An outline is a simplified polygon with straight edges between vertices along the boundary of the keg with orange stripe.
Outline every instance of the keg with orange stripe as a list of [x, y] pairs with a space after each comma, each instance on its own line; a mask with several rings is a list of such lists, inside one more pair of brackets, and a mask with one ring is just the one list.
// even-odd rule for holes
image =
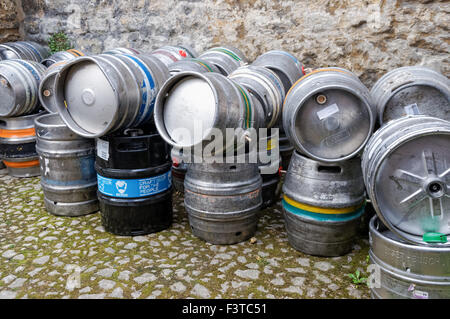
[[296, 249], [307, 254], [321, 256], [339, 256], [347, 253], [351, 250], [356, 238], [361, 220], [365, 207], [365, 191], [361, 168], [361, 159], [357, 158], [335, 164], [323, 163], [303, 157], [298, 152], [294, 152], [289, 169], [286, 175], [283, 190], [284, 195], [282, 202], [287, 233], [290, 244]]
[[43, 60], [42, 61], [41, 63], [47, 67], [49, 67], [57, 62], [69, 60], [85, 55], [84, 53], [78, 50], [74, 49], [69, 49], [71, 50], [57, 52], [53, 54], [49, 57]]
[[352, 158], [361, 153], [365, 145], [368, 141], [374, 129], [376, 118], [376, 112], [368, 90], [354, 73], [340, 68], [325, 68], [316, 70], [304, 76], [293, 85], [286, 96], [283, 109], [283, 125], [287, 136], [297, 151], [313, 159], [323, 162], [338, 162]]
[[17, 177], [24, 177], [37, 176], [40, 174], [39, 167], [39, 160], [38, 155], [36, 152], [36, 135], [34, 125], [34, 119], [45, 112], [20, 117], [6, 118], [0, 118], [0, 156], [7, 168], [9, 175]]

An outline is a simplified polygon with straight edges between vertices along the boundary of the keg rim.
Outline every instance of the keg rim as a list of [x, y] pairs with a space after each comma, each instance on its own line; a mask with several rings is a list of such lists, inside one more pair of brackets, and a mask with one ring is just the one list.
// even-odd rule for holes
[[[219, 115], [218, 94], [211, 80], [205, 75], [218, 74], [212, 72], [206, 73], [202, 73], [191, 71], [184, 71], [176, 74], [169, 78], [163, 85], [160, 90], [155, 102], [154, 113], [153, 111], [154, 122], [158, 132], [163, 139], [171, 146], [179, 148], [191, 148], [203, 144], [203, 139], [196, 143], [181, 145], [172, 139], [165, 126], [163, 118], [165, 101], [168, 93], [173, 87], [183, 79], [188, 77], [199, 78], [207, 83], [213, 94], [215, 101], [215, 111], [213, 123], [216, 123]], [[214, 126], [207, 129], [203, 135], [203, 137], [211, 135]]]
[[119, 109], [119, 94], [112, 82], [108, 77], [102, 67], [93, 56], [82, 56], [68, 61], [63, 65], [61, 69], [57, 74], [55, 80], [55, 103], [57, 108], [57, 112], [68, 128], [80, 136], [88, 138], [95, 138], [103, 136], [109, 132], [116, 124], [118, 114], [115, 112], [114, 116], [108, 124], [100, 132], [94, 133], [85, 129], [73, 119], [64, 103], [61, 101], [65, 101], [63, 84], [65, 84], [65, 80], [68, 72], [72, 66], [79, 63], [86, 62], [95, 64], [103, 74], [111, 87], [113, 89], [115, 101], [115, 108]]
[[[290, 119], [286, 120], [295, 122], [302, 107], [306, 101], [314, 95], [320, 92], [332, 89], [338, 89], [346, 91], [350, 93], [355, 96], [358, 100], [362, 102], [369, 116], [369, 125], [367, 133], [365, 138], [363, 142], [352, 152], [342, 157], [336, 158], [326, 158], [315, 155], [305, 148], [303, 144], [299, 140], [297, 134], [293, 134], [292, 136], [294, 144], [306, 155], [318, 161], [326, 163], [336, 163], [344, 161], [352, 158], [360, 154], [371, 137], [375, 126], [375, 122], [376, 118], [372, 111], [372, 107], [369, 100], [368, 100], [357, 90], [347, 87], [343, 85], [335, 84], [331, 84], [320, 87], [308, 92], [304, 97], [296, 102], [296, 109], [293, 115]], [[290, 92], [286, 96], [286, 100], [283, 106], [284, 110], [288, 96]]]
[[[41, 127], [58, 128], [62, 128], [67, 127], [64, 123], [64, 122], [58, 113], [47, 113], [39, 116], [34, 119], [34, 123], [36, 127]], [[60, 124], [56, 123], [55, 124], [51, 123], [45, 123], [42, 121], [49, 118], [55, 118], [59, 119], [61, 123]]]
[[[388, 228], [399, 237], [409, 243], [426, 247], [450, 247], [450, 240], [446, 243], [426, 243], [422, 240], [422, 236], [409, 233], [393, 225], [391, 222], [381, 211], [378, 202], [375, 183], [368, 183], [371, 185], [367, 185], [368, 192], [372, 201], [372, 204], [376, 214], [383, 223]], [[434, 128], [422, 128], [424, 129], [414, 131], [402, 136], [390, 145], [387, 151], [386, 151], [378, 158], [376, 163], [373, 168], [372, 181], [377, 176], [386, 158], [401, 146], [413, 140], [418, 137], [437, 135], [448, 135], [450, 138], [450, 130], [437, 130]], [[446, 235], [450, 237], [450, 231]]]

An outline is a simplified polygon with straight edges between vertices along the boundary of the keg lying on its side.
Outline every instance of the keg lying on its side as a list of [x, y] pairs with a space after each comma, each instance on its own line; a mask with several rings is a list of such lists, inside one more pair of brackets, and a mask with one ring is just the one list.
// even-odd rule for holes
[[365, 198], [364, 184], [360, 166], [360, 159], [356, 158], [335, 164], [317, 162], [294, 152], [285, 180], [283, 187], [284, 196], [282, 201], [286, 228], [290, 244], [296, 249], [307, 254], [319, 256], [339, 256], [348, 253], [352, 248], [358, 232], [361, 216], [364, 212]]
[[276, 73], [281, 80], [283, 84], [286, 94], [295, 82], [302, 77], [305, 73], [303, 64], [299, 62], [297, 58], [296, 58], [288, 52], [276, 50], [272, 50], [265, 53], [260, 56], [254, 61], [252, 65], [265, 67], [271, 70]]
[[39, 63], [31, 61], [17, 60], [6, 60], [0, 62], [0, 117], [14, 117], [29, 114], [37, 111], [40, 105], [38, 97], [38, 90], [40, 82], [45, 72], [46, 68]]
[[188, 58], [196, 58], [198, 54], [191, 48], [187, 46], [182, 46], [176, 45], [178, 46], [164, 46], [153, 51], [151, 54], [158, 59], [168, 67], [175, 62]]
[[118, 47], [120, 48], [116, 48], [105, 51], [103, 54], [122, 54], [135, 55], [139, 55], [143, 53], [138, 50], [133, 48], [128, 48]]
[[9, 175], [17, 177], [24, 177], [39, 176], [39, 158], [36, 152], [36, 135], [34, 125], [35, 118], [43, 114], [43, 111], [42, 113], [10, 118], [0, 118], [0, 157], [2, 159], [8, 170]]
[[409, 66], [395, 69], [387, 73], [377, 81], [370, 92], [375, 106], [377, 110], [380, 125], [394, 119], [407, 115], [428, 115], [446, 120], [450, 120], [450, 80], [443, 75], [433, 70], [424, 67], [416, 66]]
[[27, 60], [36, 62], [40, 62], [49, 56], [48, 50], [39, 44], [34, 42], [28, 41], [19, 41], [15, 42], [11, 42], [0, 44], [0, 60], [7, 60], [14, 59]]
[[253, 236], [257, 229], [258, 213], [262, 204], [261, 188], [262, 183], [257, 164], [241, 163], [222, 163], [190, 163], [185, 178], [185, 207], [187, 211], [191, 228], [194, 235], [212, 244], [235, 244], [246, 240]]
[[97, 140], [97, 154], [95, 166], [98, 174], [98, 196], [100, 204], [102, 223], [106, 230], [114, 234], [127, 236], [142, 235], [160, 231], [169, 227], [172, 222], [172, 193], [171, 160], [168, 146], [157, 133], [145, 132], [140, 129], [126, 129], [123, 134], [108, 135]]
[[180, 60], [169, 65], [168, 69], [171, 75], [174, 75], [180, 72], [189, 71], [202, 73], [211, 72], [220, 73], [215, 65], [211, 64], [204, 60], [191, 58], [185, 58], [187, 59]]
[[49, 57], [41, 61], [41, 65], [42, 64], [48, 68], [49, 67], [54, 64], [58, 62], [69, 60], [85, 55], [84, 53], [78, 50], [73, 49], [69, 49], [71, 50], [57, 52], [53, 54]]
[[93, 212], [98, 211], [97, 188], [97, 181], [95, 169], [95, 141], [78, 136], [69, 130], [57, 114], [46, 114], [35, 119], [36, 136], [37, 136], [36, 150], [39, 155], [41, 178], [41, 183], [44, 195], [44, 201], [47, 211], [54, 215], [67, 216], [82, 216]]
[[[203, 145], [202, 151], [210, 142], [211, 135], [214, 135], [216, 129], [222, 133], [223, 144], [214, 150], [216, 154], [225, 149], [234, 148], [239, 132], [235, 131], [231, 137], [227, 139], [226, 128], [242, 128], [241, 140], [244, 138], [244, 131], [250, 128], [258, 128], [263, 121], [262, 116], [262, 107], [257, 100], [252, 99], [247, 90], [221, 74], [211, 72], [207, 73], [187, 72], [181, 72], [171, 77], [161, 89], [156, 101], [154, 115], [156, 126], [161, 137], [172, 146], [180, 148], [194, 147], [198, 145]], [[219, 140], [220, 136], [214, 136]]]
[[375, 269], [372, 275], [371, 288], [372, 298], [379, 299], [450, 299], [450, 247], [428, 247], [413, 245], [403, 241], [387, 228], [383, 224], [375, 215], [370, 222], [370, 249], [369, 253], [371, 264], [375, 265]]
[[362, 158], [362, 168], [369, 197], [378, 216], [385, 225], [400, 238], [410, 243], [431, 246], [450, 246], [448, 239], [450, 232], [450, 122], [441, 119], [425, 116], [409, 116], [390, 121], [377, 131], [367, 145]]
[[349, 71], [337, 68], [328, 68], [314, 71], [306, 75], [297, 82], [288, 93], [285, 100], [283, 112], [283, 124], [286, 134], [298, 152], [321, 162], [339, 162], [353, 157], [360, 153], [372, 134], [376, 120], [376, 115], [368, 90], [354, 74]]
[[222, 46], [218, 47], [215, 47], [208, 50], [199, 56], [199, 58], [208, 62], [214, 65], [219, 69], [220, 73], [226, 76], [230, 75], [233, 71], [242, 66], [247, 64], [247, 59], [243, 53], [239, 49], [229, 46]]
[[40, 82], [39, 87], [39, 99], [44, 109], [50, 113], [58, 113], [58, 109], [56, 105], [56, 101], [55, 88], [56, 77], [64, 66], [69, 60], [64, 60], [55, 63], [49, 66]]
[[70, 129], [79, 135], [87, 138], [98, 137], [111, 133], [120, 129], [135, 127], [147, 123], [152, 118], [154, 102], [160, 88], [169, 75], [168, 69], [156, 58], [142, 54], [136, 56], [120, 54], [104, 54], [95, 56], [81, 57], [67, 62], [56, 77], [55, 86], [55, 103], [59, 113], [63, 120]]
[[259, 101], [263, 108], [265, 121], [261, 126], [269, 128], [273, 127], [281, 116], [282, 104], [285, 96], [283, 84], [276, 74], [267, 68], [256, 66], [244, 66], [246, 67], [241, 67], [231, 73], [227, 78], [231, 79], [247, 89], [254, 98]]

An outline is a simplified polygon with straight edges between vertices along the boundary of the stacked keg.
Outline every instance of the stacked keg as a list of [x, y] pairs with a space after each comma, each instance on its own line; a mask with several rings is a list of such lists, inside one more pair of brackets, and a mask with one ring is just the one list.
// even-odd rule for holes
[[[220, 73], [184, 70], [174, 74], [163, 86], [157, 98], [154, 113], [155, 123], [159, 133], [185, 161], [189, 161], [184, 183], [185, 204], [193, 234], [206, 241], [215, 244], [234, 244], [248, 239], [256, 232], [258, 213], [262, 204], [262, 183], [257, 162], [251, 163], [245, 141], [251, 129], [261, 127], [265, 121], [263, 106], [259, 100], [254, 97], [245, 86]], [[235, 70], [240, 65], [230, 51], [221, 47], [219, 51], [212, 50], [214, 58], [204, 54], [198, 58], [220, 69]], [[210, 142], [214, 137], [219, 144], [211, 148]], [[233, 133], [227, 134], [227, 128], [231, 128]], [[238, 161], [238, 150], [242, 155]]]
[[[46, 69], [43, 65], [31, 60], [9, 59], [0, 62], [0, 158], [6, 166], [10, 175], [18, 177], [27, 177], [39, 175], [39, 162], [35, 147], [36, 141], [36, 136], [34, 126], [34, 119], [39, 115], [40, 109], [40, 105], [38, 97], [38, 88]], [[22, 52], [24, 57], [31, 59], [31, 52], [35, 52], [25, 45], [21, 44], [16, 46], [11, 43], [0, 46], [2, 56], [7, 58], [16, 57], [22, 57]], [[38, 59], [37, 53], [35, 53], [34, 60]], [[24, 51], [30, 54], [25, 56]]]
[[19, 41], [15, 42], [11, 42], [0, 44], [0, 60], [9, 60], [14, 59], [34, 61], [39, 63], [45, 59], [49, 56], [48, 50], [39, 44], [34, 42], [28, 41]]
[[54, 96], [52, 100], [62, 120], [72, 132], [86, 139], [96, 138], [95, 171], [97, 176], [98, 186], [97, 194], [103, 225], [108, 232], [120, 235], [141, 235], [162, 230], [170, 226], [172, 222], [172, 189], [170, 152], [167, 145], [157, 133], [151, 122], [156, 97], [162, 85], [170, 75], [166, 65], [154, 56], [136, 52], [132, 54], [123, 48], [118, 48], [103, 54], [79, 58], [67, 62], [58, 70], [53, 87]]
[[[305, 69], [302, 63], [298, 59], [288, 52], [277, 50], [273, 50], [260, 55], [253, 63], [253, 65], [266, 67], [276, 73], [282, 83], [284, 90], [284, 97], [288, 92], [292, 85], [305, 74]], [[279, 127], [279, 141], [280, 153], [282, 161], [281, 164], [282, 168], [287, 169], [294, 149], [286, 135], [284, 129], [281, 115], [275, 127]]]
[[289, 242], [295, 249], [308, 254], [322, 256], [340, 256], [350, 251], [358, 233], [361, 216], [364, 212], [365, 198], [364, 184], [359, 155], [368, 141], [374, 129], [376, 117], [369, 91], [352, 72], [338, 68], [327, 68], [317, 70], [304, 76], [294, 84], [286, 96], [283, 112], [283, 125], [287, 136], [295, 149], [283, 186], [284, 197], [282, 203]]
[[362, 166], [367, 191], [377, 215], [370, 222], [370, 262], [375, 265], [374, 279], [371, 288], [373, 298], [450, 298], [450, 245], [448, 241], [450, 217], [450, 169], [449, 165], [450, 151], [450, 122], [430, 116], [406, 116], [390, 121], [377, 131], [367, 145], [362, 158]]

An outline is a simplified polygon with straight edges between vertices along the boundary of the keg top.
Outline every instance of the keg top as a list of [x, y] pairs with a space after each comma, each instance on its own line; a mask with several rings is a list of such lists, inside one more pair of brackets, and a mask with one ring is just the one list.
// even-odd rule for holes
[[371, 119], [368, 108], [363, 105], [364, 101], [349, 91], [332, 88], [321, 90], [313, 95], [306, 92], [310, 96], [304, 100], [302, 107], [298, 109], [294, 119], [295, 129], [295, 138], [302, 147], [304, 152], [318, 160], [339, 160], [353, 154], [362, 148], [371, 133], [372, 128]]
[[100, 67], [96, 63], [86, 60], [71, 66], [65, 79], [64, 90], [64, 98], [67, 110], [70, 114], [74, 122], [83, 129], [94, 134], [99, 134], [103, 132], [110, 126], [114, 119], [118, 105], [115, 91], [108, 78]]
[[66, 127], [65, 123], [64, 123], [59, 115], [60, 114], [51, 113], [53, 114], [44, 114], [36, 118], [35, 121], [36, 124], [48, 127]]
[[199, 143], [209, 134], [210, 130], [213, 126], [216, 115], [216, 103], [215, 94], [210, 85], [203, 79], [190, 76], [184, 78], [173, 86], [170, 90], [164, 104], [163, 118], [166, 129], [171, 138], [180, 146], [189, 146]]
[[[379, 214], [383, 221], [393, 230], [409, 241], [421, 244], [447, 244], [450, 236], [450, 130], [443, 130], [431, 132], [421, 133], [390, 146], [390, 151], [385, 154], [374, 172], [375, 180], [374, 194], [376, 202], [379, 208]], [[445, 237], [449, 237], [446, 241]]]

